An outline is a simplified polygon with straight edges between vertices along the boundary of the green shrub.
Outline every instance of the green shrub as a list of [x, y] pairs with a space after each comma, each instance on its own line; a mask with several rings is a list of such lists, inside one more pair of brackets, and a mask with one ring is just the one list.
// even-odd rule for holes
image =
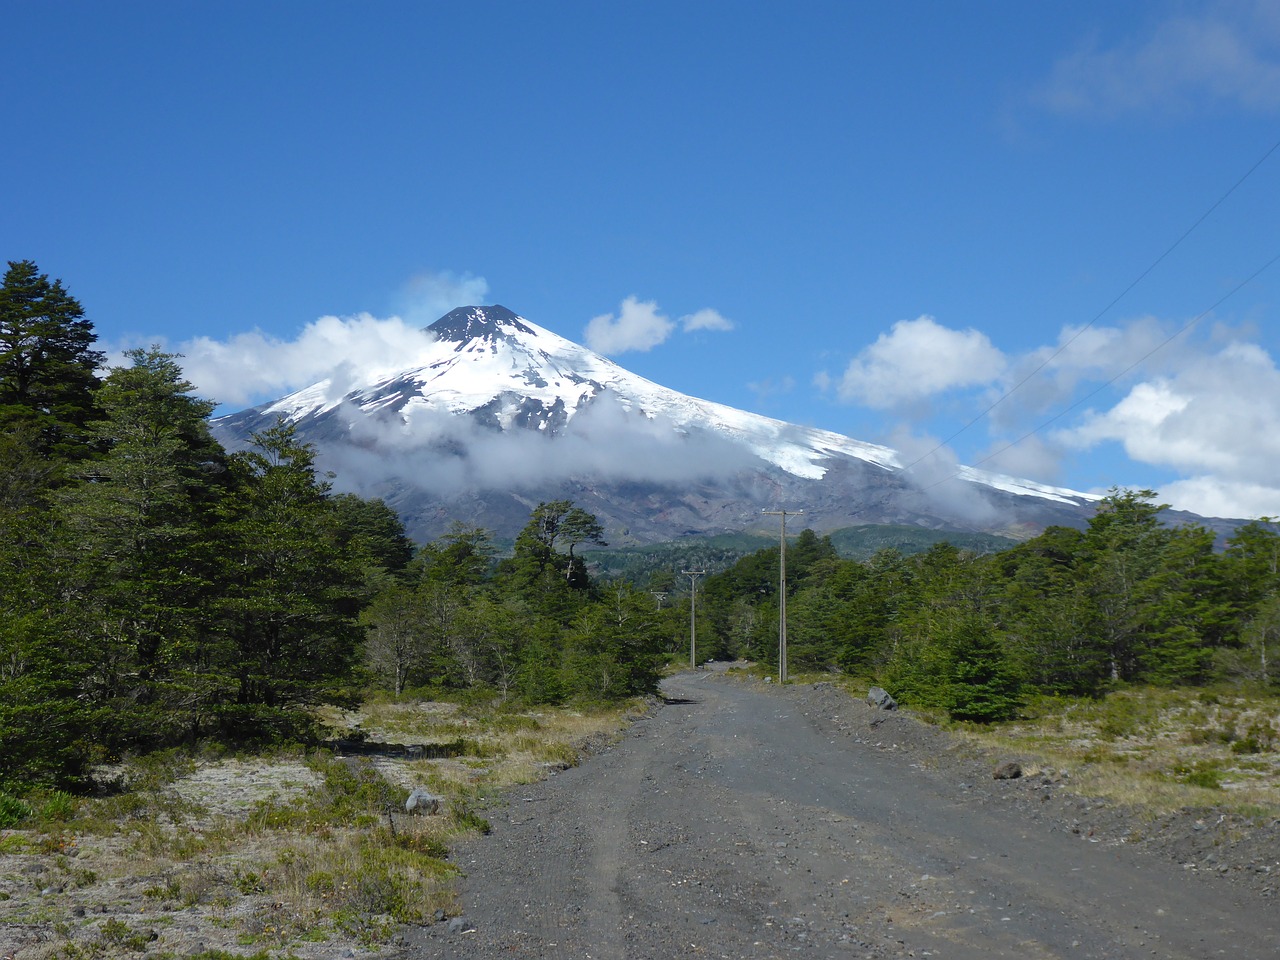
[[35, 814], [41, 821], [48, 822], [65, 823], [75, 818], [79, 808], [79, 800], [71, 794], [60, 790], [53, 790], [42, 794], [35, 798], [36, 805]]
[[32, 815], [33, 809], [24, 801], [7, 793], [0, 792], [0, 829], [4, 829], [16, 827]]
[[474, 809], [469, 801], [461, 797], [454, 800], [450, 805], [450, 814], [454, 822], [460, 827], [467, 830], [476, 830], [485, 835], [489, 834], [492, 828], [488, 820], [478, 814]]
[[1200, 764], [1189, 766], [1179, 764], [1174, 767], [1173, 773], [1177, 780], [1188, 785], [1207, 789], [1218, 790], [1222, 789], [1223, 781], [1222, 771], [1212, 765]]

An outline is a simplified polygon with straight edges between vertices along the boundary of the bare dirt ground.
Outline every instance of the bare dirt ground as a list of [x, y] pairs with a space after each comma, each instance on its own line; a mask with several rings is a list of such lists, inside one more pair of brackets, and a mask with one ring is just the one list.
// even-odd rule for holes
[[994, 780], [992, 757], [908, 716], [876, 711], [826, 684], [777, 687], [698, 671], [666, 680], [668, 705], [635, 724], [616, 748], [542, 783], [519, 789], [488, 813], [494, 832], [455, 851], [463, 873], [461, 915], [408, 933], [409, 956], [462, 960], [473, 958], [881, 957], [988, 958], [1268, 958], [1280, 955], [1280, 825], [1187, 811], [1155, 819], [1078, 795], [1052, 770], [1015, 780]]

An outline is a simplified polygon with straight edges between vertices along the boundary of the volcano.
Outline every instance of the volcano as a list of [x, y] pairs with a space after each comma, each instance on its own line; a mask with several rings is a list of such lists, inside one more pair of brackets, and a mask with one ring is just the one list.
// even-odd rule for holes
[[245, 447], [254, 433], [284, 420], [317, 449], [317, 464], [335, 474], [336, 488], [381, 497], [401, 515], [411, 536], [421, 541], [436, 537], [456, 521], [485, 527], [500, 537], [514, 536], [539, 501], [566, 498], [597, 515], [614, 544], [655, 542], [685, 536], [777, 528], [764, 510], [804, 510], [804, 524], [819, 533], [859, 524], [894, 523], [1025, 538], [1053, 523], [1081, 527], [1093, 513], [1096, 496], [960, 466], [930, 477], [908, 468], [895, 450], [834, 433], [775, 420], [665, 388], [504, 308], [494, 305], [457, 308], [426, 328], [422, 350], [394, 372], [371, 375], [348, 369], [286, 397], [213, 421], [214, 434], [231, 449]]

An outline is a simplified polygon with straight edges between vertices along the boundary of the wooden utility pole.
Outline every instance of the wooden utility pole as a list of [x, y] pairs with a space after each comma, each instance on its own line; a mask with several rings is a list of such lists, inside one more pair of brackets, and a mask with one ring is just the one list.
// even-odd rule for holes
[[795, 515], [802, 515], [804, 511], [789, 511], [784, 509], [776, 511], [761, 511], [767, 515], [779, 515], [781, 520], [780, 541], [780, 579], [779, 602], [779, 683], [786, 683], [788, 676], [787, 657], [786, 610], [786, 572], [785, 563], [786, 531], [786, 518], [788, 514]]
[[682, 574], [690, 577], [691, 585], [690, 645], [690, 668], [695, 670], [697, 665], [696, 654], [696, 582], [698, 577], [705, 575], [705, 570], [682, 570]]

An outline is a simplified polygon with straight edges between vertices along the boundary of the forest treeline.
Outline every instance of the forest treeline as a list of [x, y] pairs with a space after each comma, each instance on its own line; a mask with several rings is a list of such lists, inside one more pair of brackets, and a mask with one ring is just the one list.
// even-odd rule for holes
[[[1280, 526], [1266, 518], [1238, 527], [1222, 552], [1214, 552], [1215, 533], [1199, 525], [1166, 526], [1152, 491], [1113, 490], [1083, 531], [1053, 526], [1035, 538], [998, 553], [979, 555], [943, 543], [910, 557], [887, 549], [865, 561], [841, 560], [829, 539], [805, 530], [787, 550], [788, 663], [791, 670], [840, 670], [872, 678], [905, 703], [941, 708], [958, 720], [1008, 719], [1029, 695], [1097, 696], [1122, 684], [1185, 685], [1225, 679], [1264, 686], [1276, 683], [1275, 659], [1280, 652]], [[778, 662], [778, 548], [745, 558], [728, 571], [707, 578], [704, 609], [717, 654]]]
[[[382, 502], [334, 492], [310, 448], [282, 423], [255, 436], [249, 449], [228, 453], [209, 433], [212, 403], [196, 396], [175, 354], [137, 349], [108, 371], [80, 303], [30, 261], [10, 262], [0, 290], [0, 791], [84, 784], [92, 765], [127, 752], [209, 740], [235, 745], [312, 737], [311, 716], [319, 703], [352, 704], [380, 688], [388, 694], [477, 690], [523, 702], [615, 699], [654, 691], [664, 662], [689, 655], [689, 582], [672, 569], [639, 583], [591, 577], [586, 549], [604, 544], [598, 519], [566, 500], [538, 503], [510, 551], [499, 558], [489, 531], [459, 523], [433, 544], [413, 545], [395, 513]], [[874, 679], [904, 702], [936, 706], [963, 720], [1008, 717], [1029, 694], [1095, 695], [1123, 683], [1182, 684], [1224, 677], [1270, 684], [1280, 628], [1280, 530], [1266, 519], [1241, 527], [1221, 554], [1205, 528], [1163, 526], [1150, 493], [1115, 491], [1085, 531], [1056, 528], [1014, 548], [982, 557], [943, 543], [911, 557], [885, 549], [868, 560], [841, 560], [829, 539], [805, 530], [787, 546], [790, 669], [837, 670]], [[779, 550], [762, 549], [702, 581], [697, 605], [698, 658], [741, 656], [776, 664]]]

